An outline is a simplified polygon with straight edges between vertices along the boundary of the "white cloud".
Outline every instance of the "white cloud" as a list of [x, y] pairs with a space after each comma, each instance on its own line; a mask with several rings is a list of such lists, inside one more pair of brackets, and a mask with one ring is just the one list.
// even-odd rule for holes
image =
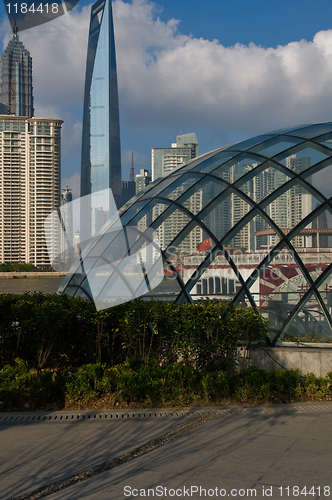
[[19, 34], [20, 38], [32, 56], [33, 62], [33, 82], [35, 101], [35, 116], [42, 116], [46, 110], [56, 117], [61, 117], [62, 109], [68, 106], [82, 106], [84, 87], [86, 54], [90, 11], [89, 7], [85, 7], [80, 11], [73, 11], [50, 22]]
[[[113, 4], [120, 99], [120, 112], [125, 126], [147, 131], [170, 127], [195, 130], [202, 128], [210, 130], [212, 135], [233, 131], [250, 135], [258, 131], [267, 131], [286, 125], [327, 120], [331, 118], [332, 104], [332, 30], [317, 33], [312, 41], [301, 40], [275, 48], [265, 48], [251, 44], [247, 46], [237, 44], [232, 47], [225, 47], [217, 40], [207, 40], [181, 34], [178, 29], [178, 21], [171, 19], [167, 24], [161, 21], [153, 3], [147, 0], [133, 0], [131, 4], [120, 0], [116, 0]], [[49, 23], [22, 33], [20, 37], [33, 56], [33, 72], [36, 116], [47, 113], [51, 116], [63, 118], [67, 107], [75, 108], [71, 134], [74, 138], [79, 126], [75, 123], [81, 120], [90, 7], [84, 7]], [[2, 34], [4, 29], [4, 22], [0, 28]]]
[[331, 85], [332, 71], [332, 30], [317, 33], [311, 42], [303, 40], [275, 48], [265, 48], [251, 44], [247, 46], [237, 44], [232, 47], [223, 47], [218, 40], [210, 41], [180, 34], [177, 30], [177, 22], [173, 19], [166, 24], [155, 18], [152, 3], [144, 0], [134, 0], [132, 5], [116, 0], [114, 7], [115, 27], [121, 109], [127, 122], [140, 127], [172, 126], [229, 129], [241, 131], [270, 130], [279, 126], [311, 121], [322, 121], [330, 119], [332, 107], [332, 89]]

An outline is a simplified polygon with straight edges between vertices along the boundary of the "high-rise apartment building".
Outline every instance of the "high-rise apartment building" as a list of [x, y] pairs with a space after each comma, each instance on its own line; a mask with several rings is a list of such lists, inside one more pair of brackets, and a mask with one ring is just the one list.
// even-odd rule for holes
[[44, 233], [44, 222], [46, 217], [60, 205], [60, 158], [61, 136], [61, 120], [1, 115], [0, 122], [0, 262], [28, 262], [40, 267], [50, 266]]
[[14, 28], [12, 37], [1, 57], [0, 62], [0, 113], [5, 114], [18, 116], [33, 117], [34, 113], [33, 102], [32, 71], [32, 59], [29, 52], [19, 39], [16, 28]]
[[82, 145], [81, 184], [81, 196], [91, 195], [91, 207], [88, 214], [82, 213], [81, 236], [81, 242], [93, 235], [98, 231], [100, 225], [98, 221], [105, 221], [112, 216], [111, 212], [112, 208], [110, 200], [101, 199], [97, 192], [110, 188], [118, 208], [121, 204], [121, 172], [118, 94], [115, 49], [111, 0], [99, 0], [91, 6], [90, 26], [89, 30], [84, 99]]
[[172, 144], [170, 148], [152, 148], [151, 157], [151, 170], [152, 182], [159, 177], [165, 176], [177, 167], [198, 156], [198, 143], [195, 133], [188, 133], [190, 134], [178, 135], [177, 138], [177, 142]]
[[[177, 168], [198, 155], [198, 144], [195, 132], [177, 136], [177, 142], [172, 144], [170, 148], [152, 148], [151, 162], [152, 172], [152, 182], [156, 179], [167, 175]], [[177, 209], [171, 215], [158, 229], [157, 234], [159, 243], [161, 248], [166, 248], [189, 217], [181, 210]], [[176, 249], [170, 249], [174, 255], [195, 253], [198, 244], [202, 241], [203, 235], [203, 231], [197, 226], [188, 234]], [[183, 202], [183, 206], [194, 213], [198, 213], [201, 209], [203, 196], [201, 190], [187, 197]], [[180, 185], [172, 194], [172, 199], [177, 199], [187, 190], [188, 186]], [[156, 218], [163, 209], [159, 203], [154, 209], [153, 217]]]
[[137, 173], [135, 182], [136, 186], [136, 194], [143, 190], [151, 181], [151, 176], [149, 171], [145, 169], [140, 169], [140, 174], [138, 174]]

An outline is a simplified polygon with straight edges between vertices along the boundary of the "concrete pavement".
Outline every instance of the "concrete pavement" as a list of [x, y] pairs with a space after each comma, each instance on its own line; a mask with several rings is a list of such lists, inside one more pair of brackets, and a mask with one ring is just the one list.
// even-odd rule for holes
[[[21, 414], [0, 416], [0, 499], [8, 500], [49, 485], [42, 493], [30, 494], [20, 498], [59, 500], [97, 500], [135, 498], [274, 498], [332, 498], [332, 402], [286, 405], [193, 409], [188, 412], [171, 412], [167, 410], [152, 410], [124, 412], [77, 412], [33, 415]], [[76, 475], [82, 472], [81, 482], [75, 482]], [[119, 457], [129, 457], [128, 461], [118, 462]], [[106, 463], [111, 469], [99, 467]], [[138, 453], [129, 454], [134, 448]], [[84, 471], [91, 471], [85, 477]], [[67, 481], [74, 476], [74, 482]], [[157, 439], [166, 435], [164, 440]], [[151, 444], [144, 448], [145, 443]]]

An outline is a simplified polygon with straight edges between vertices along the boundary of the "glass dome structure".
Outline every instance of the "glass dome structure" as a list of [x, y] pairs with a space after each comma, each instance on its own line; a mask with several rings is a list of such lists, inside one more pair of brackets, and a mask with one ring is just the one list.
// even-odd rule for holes
[[[173, 170], [167, 177], [159, 178], [124, 205], [117, 216], [123, 227], [137, 227], [141, 232], [150, 231], [152, 244], [145, 256], [152, 269], [155, 258], [153, 245], [160, 250], [162, 258], [162, 278], [157, 286], [142, 297], [177, 302], [193, 301], [206, 297], [232, 301], [237, 305], [256, 307], [269, 321], [270, 338], [273, 346], [285, 336], [300, 340], [305, 336], [322, 341], [332, 338], [332, 122], [296, 127], [272, 132], [205, 154]], [[89, 260], [88, 271], [84, 271], [77, 260], [58, 291], [91, 299], [87, 276], [100, 265], [100, 254], [105, 264], [114, 242], [110, 236], [113, 222], [106, 223], [99, 236], [85, 248], [84, 258]], [[104, 298], [110, 293], [115, 282], [113, 274], [103, 285]], [[136, 238], [127, 244], [128, 252], [137, 251], [139, 244]]]

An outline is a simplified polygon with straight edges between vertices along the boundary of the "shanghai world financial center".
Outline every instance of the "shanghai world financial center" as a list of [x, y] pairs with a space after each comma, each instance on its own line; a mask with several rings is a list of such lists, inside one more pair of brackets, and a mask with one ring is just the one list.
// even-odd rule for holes
[[118, 92], [112, 11], [111, 0], [99, 0], [92, 5], [90, 21], [86, 70], [84, 100], [82, 150], [81, 185], [81, 196], [91, 195], [91, 205], [89, 214], [83, 213], [84, 223], [81, 223], [81, 241], [98, 232], [105, 220], [112, 216], [112, 208], [111, 195], [97, 193], [107, 188], [111, 188], [117, 208], [121, 203], [121, 167]]

